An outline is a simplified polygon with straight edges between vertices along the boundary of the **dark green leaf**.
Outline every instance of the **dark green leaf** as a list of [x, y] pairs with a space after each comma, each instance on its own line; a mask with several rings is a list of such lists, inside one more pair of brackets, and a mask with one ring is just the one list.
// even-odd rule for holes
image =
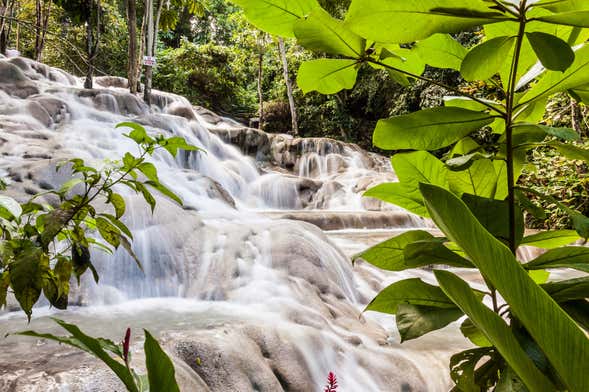
[[561, 303], [589, 298], [589, 277], [585, 276], [585, 277], [547, 283], [540, 285], [556, 302]]
[[[486, 278], [498, 291], [509, 305], [512, 313], [522, 324], [541, 348], [566, 385], [571, 390], [582, 390], [589, 389], [589, 380], [583, 376], [583, 364], [589, 363], [589, 342], [584, 334], [544, 290], [537, 285], [529, 276], [507, 247], [489, 233], [484, 228], [474, 217], [463, 202], [447, 191], [432, 185], [422, 184], [420, 188], [431, 216], [448, 238], [459, 245]], [[517, 366], [526, 366], [518, 359], [509, 363], [528, 386], [528, 381], [536, 383], [544, 376], [529, 377], [528, 369], [521, 369]], [[477, 326], [482, 329], [482, 325], [466, 311]], [[544, 390], [548, 382], [543, 386], [535, 386], [532, 390]], [[497, 346], [497, 342], [485, 331], [489, 340]], [[451, 296], [456, 301], [464, 299]], [[506, 354], [500, 349], [504, 358]]]
[[106, 219], [102, 217], [96, 217], [96, 226], [100, 234], [104, 240], [115, 248], [118, 248], [120, 244], [120, 237], [121, 235], [120, 230]]
[[428, 284], [417, 278], [408, 279], [394, 283], [383, 290], [368, 304], [365, 311], [371, 310], [383, 313], [396, 314], [399, 304], [406, 303], [414, 305], [428, 306], [446, 309], [455, 309], [456, 305], [445, 295], [439, 287]]
[[484, 334], [473, 324], [471, 320], [467, 318], [461, 325], [460, 329], [463, 335], [467, 338], [474, 344], [480, 347], [491, 347], [492, 345]]
[[[65, 337], [61, 337], [49, 334], [42, 334], [32, 331], [26, 331], [18, 333], [20, 335], [28, 336], [51, 340], [78, 348], [87, 352], [93, 355], [99, 359], [112, 370], [123, 383], [129, 392], [139, 392], [135, 384], [133, 376], [128, 368], [122, 363], [111, 357], [105, 350], [112, 351], [112, 347], [117, 345], [107, 340], [103, 339], [97, 339], [84, 334], [76, 325], [70, 324], [58, 319], [52, 319], [69, 332], [73, 336]], [[156, 388], [151, 390], [158, 391]], [[164, 391], [166, 389], [158, 389]]]
[[138, 191], [140, 191], [146, 201], [150, 207], [153, 214], [156, 204], [156, 201], [152, 194], [149, 191], [143, 184], [139, 182], [135, 182], [134, 185]]
[[403, 254], [406, 266], [412, 268], [416, 268], [433, 265], [445, 265], [460, 268], [473, 268], [473, 266], [470, 262], [446, 247], [440, 239], [435, 239], [425, 240], [421, 240], [408, 244], [404, 249]]
[[159, 182], [148, 181], [144, 183], [144, 184], [148, 185], [159, 191], [161, 193], [177, 203], [182, 206], [183, 204], [183, 200], [168, 188]]
[[484, 347], [467, 350], [454, 355], [450, 358], [450, 375], [456, 386], [460, 392], [480, 392], [481, 388], [477, 382], [476, 378], [475, 369], [478, 363], [485, 357], [489, 356], [494, 357], [495, 353], [493, 349], [488, 347]]
[[451, 145], [471, 133], [495, 121], [491, 116], [485, 113], [452, 107], [438, 107], [379, 121], [373, 135], [373, 145], [385, 150], [404, 150], [408, 149], [433, 151]]
[[459, 308], [442, 308], [426, 306], [418, 306], [405, 303], [400, 303], [396, 313], [396, 321], [397, 327], [401, 336], [401, 342], [403, 342], [420, 337], [428, 333], [442, 328], [461, 317], [463, 313]]
[[480, 301], [466, 282], [450, 272], [444, 271], [435, 271], [435, 275], [442, 289], [463, 312], [467, 314], [475, 326], [483, 332], [504, 358], [516, 371], [530, 389], [536, 391], [553, 391], [550, 381], [540, 372], [521, 347], [511, 330], [505, 321]]
[[[488, 231], [494, 236], [502, 240], [507, 243], [510, 237], [509, 222], [509, 205], [508, 201], [495, 200], [468, 194], [464, 194], [461, 200], [465, 203], [476, 218], [484, 227]], [[516, 244], [519, 245], [523, 238], [524, 232], [524, 219], [521, 211], [516, 205]]]
[[144, 272], [143, 266], [142, 265], [139, 259], [133, 250], [131, 244], [127, 238], [123, 236], [120, 237], [121, 241], [121, 244], [123, 247], [136, 263], [139, 269], [143, 272]]
[[145, 341], [144, 348], [146, 359], [146, 366], [148, 374], [149, 384], [149, 391], [155, 391], [178, 392], [180, 391], [175, 378], [175, 372], [173, 364], [167, 354], [163, 351], [158, 343], [147, 330], [144, 330], [146, 339]]
[[10, 286], [10, 280], [9, 271], [4, 271], [0, 276], [0, 309], [2, 309], [6, 304], [7, 291]]
[[145, 129], [142, 125], [136, 123], [130, 122], [124, 122], [117, 125], [116, 128], [123, 128], [121, 127], [131, 128], [132, 130], [128, 135], [124, 135], [126, 136], [134, 141], [139, 144], [144, 142], [148, 140], [149, 138]]
[[524, 265], [524, 268], [532, 270], [554, 268], [571, 268], [586, 272], [589, 272], [589, 248], [583, 247], [562, 247], [550, 250], [528, 263]]
[[40, 248], [35, 246], [32, 244], [26, 244], [24, 248], [17, 253], [15, 259], [9, 266], [10, 285], [18, 302], [30, 321], [33, 307], [40, 297], [44, 282], [43, 277], [45, 272], [49, 267], [49, 258]]
[[569, 68], [574, 61], [575, 55], [571, 47], [563, 40], [551, 34], [540, 32], [528, 32], [526, 35], [534, 51], [545, 68], [556, 71], [564, 71]]

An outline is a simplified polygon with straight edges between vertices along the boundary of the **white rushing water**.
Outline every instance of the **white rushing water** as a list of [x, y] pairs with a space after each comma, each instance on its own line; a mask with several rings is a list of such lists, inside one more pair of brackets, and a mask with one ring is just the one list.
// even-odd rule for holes
[[[177, 159], [158, 153], [152, 158], [162, 181], [184, 199], [183, 208], [159, 196], [154, 215], [139, 197], [125, 191], [128, 210], [125, 220], [134, 234], [134, 248], [146, 270], [143, 274], [129, 257], [119, 250], [113, 258], [94, 252], [93, 257], [101, 278], [99, 286], [89, 278], [71, 295], [73, 304], [67, 312], [37, 307], [30, 328], [40, 331], [60, 332], [47, 317], [53, 315], [75, 322], [92, 334], [119, 340], [127, 326], [133, 327], [136, 349], [140, 348], [141, 327], [157, 334], [176, 361], [182, 390], [241, 391], [321, 391], [328, 371], [337, 373], [341, 391], [446, 391], [450, 385], [447, 368], [449, 353], [469, 345], [449, 328], [400, 346], [392, 315], [362, 314], [362, 309], [384, 285], [413, 275], [431, 281], [429, 272], [386, 274], [362, 263], [352, 267], [350, 255], [411, 227], [427, 227], [427, 223], [404, 212], [360, 196], [369, 186], [396, 179], [385, 159], [350, 145], [324, 139], [301, 140], [282, 135], [265, 135], [198, 108], [192, 108], [184, 98], [156, 92], [156, 105], [150, 108], [121, 88], [112, 87], [121, 80], [105, 78], [97, 81], [97, 90], [83, 90], [79, 81], [63, 72], [25, 59], [0, 59], [0, 172], [11, 181], [11, 190], [18, 198], [67, 181], [67, 173], [55, 173], [55, 164], [64, 158], [80, 157], [95, 165], [137, 149], [115, 124], [131, 120], [145, 125], [150, 132], [181, 136], [207, 153], [180, 153]], [[88, 357], [69, 349], [31, 339], [11, 337], [0, 341], [0, 391], [84, 391], [121, 390], [107, 371]], [[0, 335], [28, 328], [21, 311], [0, 313]], [[234, 138], [242, 138], [243, 143], [229, 144]]]

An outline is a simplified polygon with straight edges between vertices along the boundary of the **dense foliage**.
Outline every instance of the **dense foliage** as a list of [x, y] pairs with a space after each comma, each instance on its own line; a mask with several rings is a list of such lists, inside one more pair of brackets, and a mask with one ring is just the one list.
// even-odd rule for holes
[[[426, 231], [410, 231], [375, 246], [356, 257], [387, 270], [399, 271], [436, 264], [474, 270], [483, 275], [485, 290], [474, 289], [456, 273], [440, 269], [434, 270], [437, 286], [414, 278], [393, 283], [373, 299], [367, 310], [394, 314], [403, 341], [421, 337], [466, 316], [460, 328], [462, 333], [478, 347], [453, 355], [449, 369], [457, 391], [487, 390], [580, 391], [589, 389], [584, 369], [589, 361], [587, 282], [589, 251], [586, 247], [564, 246], [580, 238], [589, 239], [589, 218], [542, 191], [516, 185], [525, 166], [536, 163], [527, 156], [547, 149], [573, 161], [589, 162], [589, 151], [579, 146], [580, 134], [574, 129], [542, 123], [548, 98], [559, 92], [584, 100], [589, 83], [589, 3], [571, 1], [510, 2], [497, 0], [437, 1], [408, 2], [377, 0], [353, 0], [343, 20], [332, 17], [316, 0], [287, 3], [269, 0], [236, 0], [252, 23], [271, 34], [296, 38], [300, 46], [329, 55], [301, 63], [297, 80], [301, 90], [332, 94], [355, 87], [361, 70], [369, 67], [385, 71], [398, 83], [407, 84], [416, 79], [452, 93], [439, 106], [378, 121], [372, 143], [384, 150], [403, 150], [390, 159], [400, 182], [379, 185], [367, 191], [366, 196], [381, 199], [433, 220], [445, 236], [437, 237]], [[537, 215], [541, 209], [528, 199], [528, 194], [553, 203], [568, 215], [577, 232], [551, 231], [525, 236], [523, 210]], [[459, 71], [463, 79], [493, 93], [481, 98], [477, 89], [457, 88], [427, 77], [426, 65]], [[483, 25], [484, 41], [468, 50], [448, 34]], [[548, 281], [550, 268], [570, 268], [581, 271], [583, 277], [561, 281]], [[517, 251], [521, 244], [549, 250], [532, 261], [517, 260]]]

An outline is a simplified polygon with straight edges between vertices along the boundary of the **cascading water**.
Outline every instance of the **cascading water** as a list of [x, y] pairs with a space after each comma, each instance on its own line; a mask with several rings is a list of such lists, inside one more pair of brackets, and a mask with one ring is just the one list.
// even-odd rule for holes
[[[87, 278], [71, 297], [75, 305], [63, 313], [42, 307], [35, 309], [31, 329], [58, 332], [46, 316], [52, 314], [75, 322], [93, 334], [118, 340], [126, 327], [147, 328], [159, 334], [177, 364], [181, 387], [187, 391], [320, 391], [329, 371], [337, 372], [341, 391], [446, 391], [450, 384], [446, 369], [450, 351], [468, 346], [464, 339], [444, 329], [418, 341], [399, 345], [391, 316], [360, 313], [365, 305], [385, 284], [407, 277], [408, 273], [386, 274], [361, 263], [354, 268], [348, 258], [354, 253], [409, 227], [428, 225], [407, 213], [361, 197], [361, 193], [372, 185], [396, 179], [385, 159], [350, 145], [324, 139], [303, 140], [251, 130], [200, 108], [192, 108], [183, 97], [155, 92], [156, 105], [150, 108], [121, 88], [126, 81], [115, 78], [98, 78], [96, 90], [83, 90], [79, 81], [66, 73], [26, 59], [0, 59], [0, 172], [11, 180], [10, 191], [20, 198], [63, 183], [68, 173], [54, 172], [55, 164], [63, 158], [80, 157], [98, 166], [105, 159], [116, 159], [136, 147], [114, 125], [131, 120], [145, 125], [150, 131], [178, 135], [207, 151], [203, 153], [181, 153], [176, 160], [159, 153], [152, 157], [162, 181], [184, 199], [183, 209], [160, 196], [154, 215], [138, 196], [125, 192], [128, 213], [125, 218], [135, 237], [133, 246], [144, 266], [143, 274], [123, 251], [113, 257], [93, 254], [101, 279], [99, 286]], [[92, 359], [68, 348], [12, 337], [0, 343], [0, 391], [90, 391], [121, 390], [112, 376]], [[22, 312], [0, 314], [0, 334], [27, 329]], [[432, 279], [424, 270], [413, 275]]]

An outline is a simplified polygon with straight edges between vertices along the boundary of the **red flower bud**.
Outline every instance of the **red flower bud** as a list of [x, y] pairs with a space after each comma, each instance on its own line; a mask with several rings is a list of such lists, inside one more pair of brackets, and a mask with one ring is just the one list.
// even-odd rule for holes
[[123, 358], [126, 364], [128, 364], [128, 358], [130, 342], [131, 334], [131, 329], [127, 327], [126, 333], [124, 339], [122, 343], [123, 347]]
[[337, 379], [334, 373], [330, 371], [327, 378], [328, 382], [323, 392], [336, 392], [337, 388], [338, 388]]

